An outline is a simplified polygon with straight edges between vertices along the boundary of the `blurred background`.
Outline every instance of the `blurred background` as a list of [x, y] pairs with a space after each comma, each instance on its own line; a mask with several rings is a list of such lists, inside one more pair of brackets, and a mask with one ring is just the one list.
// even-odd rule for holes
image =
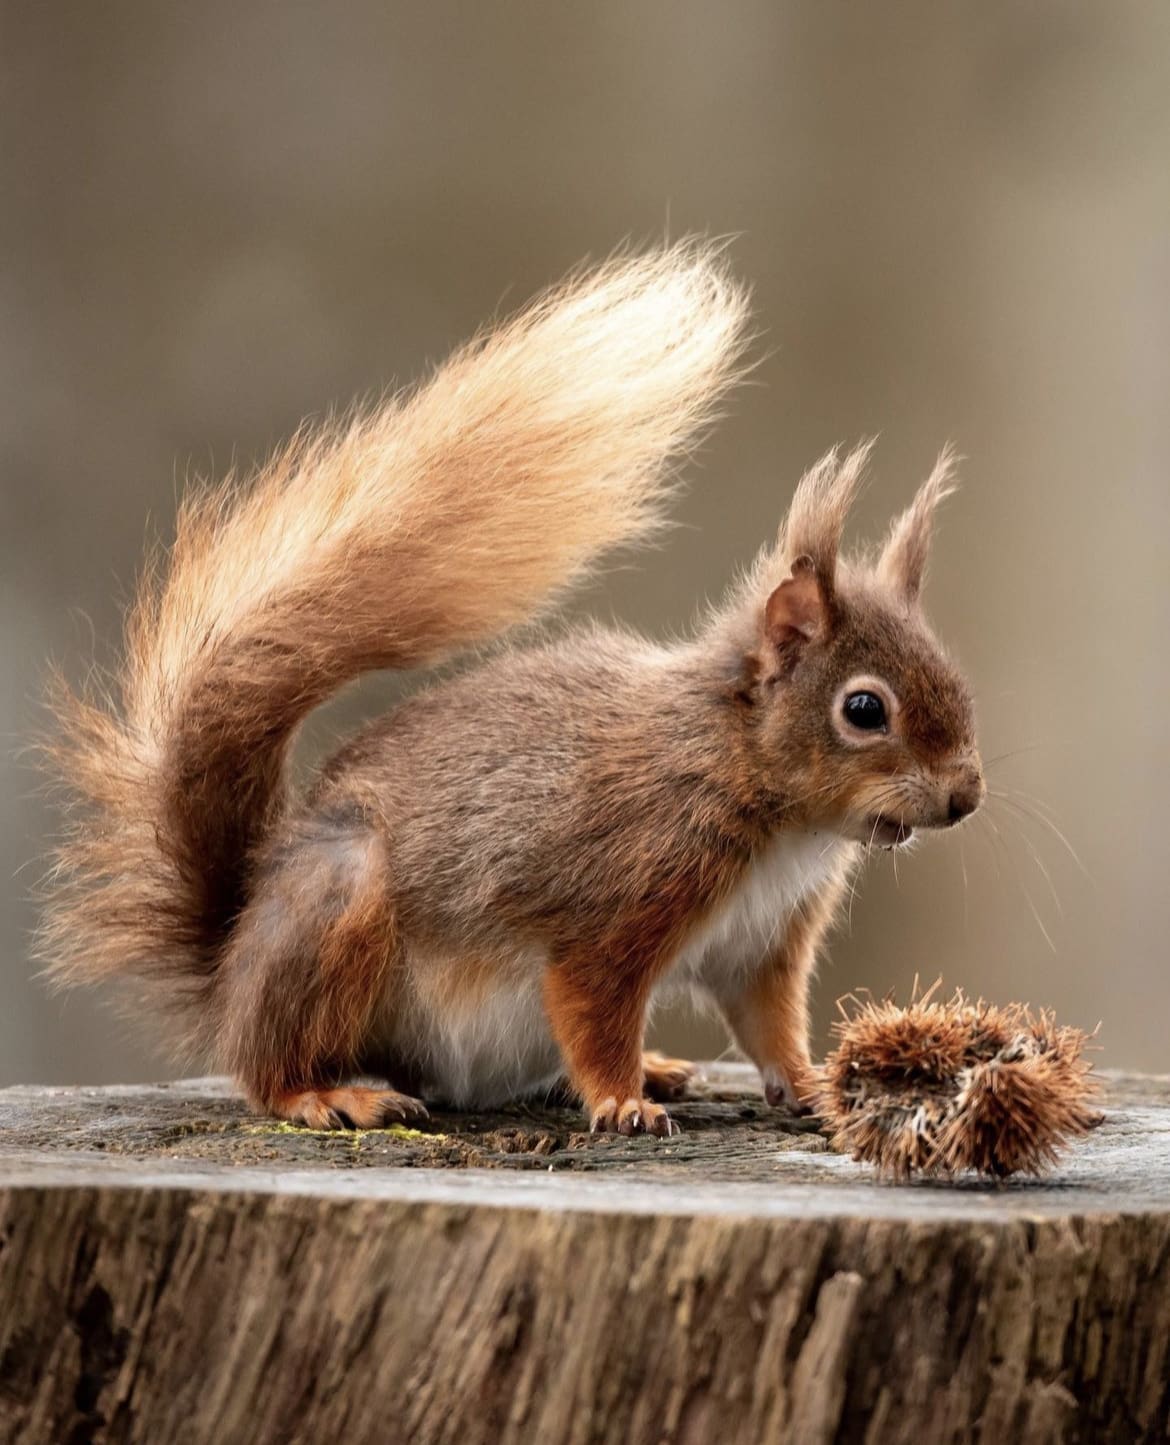
[[[1103, 1063], [1167, 1071], [1170, 673], [1170, 7], [1038, 0], [869, 6], [813, 0], [597, 0], [578, 6], [460, 0], [159, 5], [3, 4], [0, 427], [0, 888], [0, 1082], [133, 1080], [166, 1074], [169, 1065], [90, 996], [49, 997], [29, 964], [30, 897], [53, 825], [22, 748], [36, 726], [39, 679], [50, 656], [78, 677], [93, 654], [108, 657], [147, 535], [167, 530], [184, 478], [259, 457], [306, 415], [415, 375], [498, 310], [512, 307], [588, 254], [692, 230], [734, 234], [733, 265], [752, 282], [767, 358], [693, 468], [674, 536], [579, 599], [580, 608], [661, 631], [681, 625], [773, 531], [801, 470], [834, 442], [882, 434], [856, 534], [882, 528], [951, 438], [968, 458], [936, 547], [928, 607], [974, 680], [994, 800], [970, 826], [870, 868], [822, 967], [816, 1002], [820, 1048], [838, 995], [860, 986], [907, 995], [915, 975], [1054, 1007], [1063, 1021], [1102, 1026]], [[377, 678], [314, 720], [303, 746], [306, 765], [340, 731], [393, 697], [394, 684]], [[717, 1054], [726, 1043], [716, 1026], [673, 1015], [657, 1025], [667, 1046]]]

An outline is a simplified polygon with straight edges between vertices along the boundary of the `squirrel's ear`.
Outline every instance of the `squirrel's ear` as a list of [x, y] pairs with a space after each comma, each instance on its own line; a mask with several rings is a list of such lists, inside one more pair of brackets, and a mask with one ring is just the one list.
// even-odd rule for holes
[[920, 488], [909, 508], [894, 522], [878, 563], [878, 574], [908, 602], [913, 603], [919, 599], [925, 577], [935, 512], [940, 502], [956, 489], [955, 470], [958, 458], [948, 445], [940, 455], [932, 473]]
[[809, 558], [821, 580], [827, 600], [831, 602], [838, 554], [846, 517], [862, 480], [864, 469], [873, 446], [872, 441], [861, 444], [842, 458], [835, 449], [822, 458], [799, 482], [780, 532], [779, 551], [784, 558]]
[[764, 617], [764, 629], [767, 642], [782, 656], [793, 660], [803, 646], [824, 636], [828, 626], [828, 608], [823, 586], [812, 558], [804, 554], [792, 563], [791, 575], [779, 584], [768, 597]]

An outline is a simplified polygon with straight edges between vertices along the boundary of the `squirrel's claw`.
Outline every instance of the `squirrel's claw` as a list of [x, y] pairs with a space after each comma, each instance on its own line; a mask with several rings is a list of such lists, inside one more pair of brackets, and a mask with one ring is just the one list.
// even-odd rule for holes
[[652, 1134], [658, 1137], [669, 1137], [680, 1132], [679, 1128], [662, 1106], [648, 1099], [628, 1098], [619, 1106], [615, 1097], [609, 1097], [593, 1113], [590, 1125], [590, 1133], [616, 1132], [628, 1136], [644, 1133]]

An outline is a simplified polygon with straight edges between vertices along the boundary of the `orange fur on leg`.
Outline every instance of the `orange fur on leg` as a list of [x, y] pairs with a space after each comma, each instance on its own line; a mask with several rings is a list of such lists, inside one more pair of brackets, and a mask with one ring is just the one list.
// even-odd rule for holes
[[811, 1112], [815, 1091], [808, 1041], [808, 1016], [807, 1003], [810, 968], [802, 965], [802, 959], [792, 963], [781, 953], [766, 961], [738, 998], [724, 1006], [727, 1019], [738, 1044], [760, 1071], [768, 1104], [777, 1105], [784, 1103], [797, 1112]]
[[797, 1113], [812, 1113], [818, 1088], [810, 1053], [808, 997], [818, 947], [844, 889], [843, 879], [838, 878], [826, 885], [793, 914], [780, 944], [750, 977], [739, 994], [721, 1000], [724, 1014], [739, 1046], [760, 1071], [768, 1104], [786, 1104]]
[[665, 1109], [644, 1095], [642, 1046], [646, 1006], [654, 972], [648, 967], [637, 973], [619, 971], [607, 962], [588, 957], [568, 959], [549, 968], [545, 976], [545, 1004], [553, 1033], [564, 1054], [572, 1082], [584, 1100], [593, 1132], [650, 1133], [665, 1137], [678, 1130]]

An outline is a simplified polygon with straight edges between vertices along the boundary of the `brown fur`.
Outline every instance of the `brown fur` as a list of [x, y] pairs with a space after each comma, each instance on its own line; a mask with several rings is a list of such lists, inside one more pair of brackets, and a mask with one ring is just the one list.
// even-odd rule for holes
[[[758, 966], [705, 982], [776, 1095], [805, 1096], [807, 981], [845, 871], [874, 835], [950, 823], [983, 795], [969, 697], [917, 608], [930, 516], [944, 488], [936, 471], [876, 564], [840, 558], [841, 530], [869, 450], [825, 457], [801, 483], [778, 539], [690, 639], [666, 648], [624, 633], [586, 628], [496, 656], [417, 695], [348, 741], [299, 800], [284, 781], [288, 747], [302, 717], [341, 684], [369, 668], [426, 664], [492, 637], [538, 610], [606, 549], [644, 534], [656, 517], [670, 458], [687, 449], [736, 374], [745, 302], [708, 247], [690, 245], [609, 265], [570, 282], [450, 361], [415, 394], [295, 441], [244, 489], [229, 485], [187, 503], [166, 577], [148, 579], [130, 625], [119, 707], [58, 694], [64, 729], [55, 762], [80, 802], [55, 877], [44, 941], [64, 982], [124, 974], [158, 984], [195, 1050], [232, 1071], [257, 1107], [318, 1125], [399, 1116], [418, 1106], [397, 1089], [419, 1089], [467, 1102], [536, 1087], [557, 1065], [555, 1041], [597, 1127], [670, 1132], [641, 1043], [649, 999], [704, 923], [733, 908], [779, 840], [814, 834], [844, 853], [827, 878], [810, 879]], [[874, 677], [891, 699], [888, 732], [859, 738], [844, 728], [837, 694], [856, 676]], [[346, 1079], [374, 1069], [394, 1082], [392, 1091], [345, 1091]]]
[[397, 956], [391, 882], [387, 872], [384, 846], [378, 834], [346, 820], [323, 829], [321, 820], [301, 820], [280, 837], [275, 853], [281, 864], [273, 873], [273, 885], [244, 912], [227, 951], [215, 1000], [220, 1012], [216, 1027], [219, 1056], [228, 1069], [247, 1084], [250, 1099], [257, 1108], [282, 1114], [279, 1102], [311, 1083], [340, 1080], [358, 1068], [371, 1014], [388, 987]]

